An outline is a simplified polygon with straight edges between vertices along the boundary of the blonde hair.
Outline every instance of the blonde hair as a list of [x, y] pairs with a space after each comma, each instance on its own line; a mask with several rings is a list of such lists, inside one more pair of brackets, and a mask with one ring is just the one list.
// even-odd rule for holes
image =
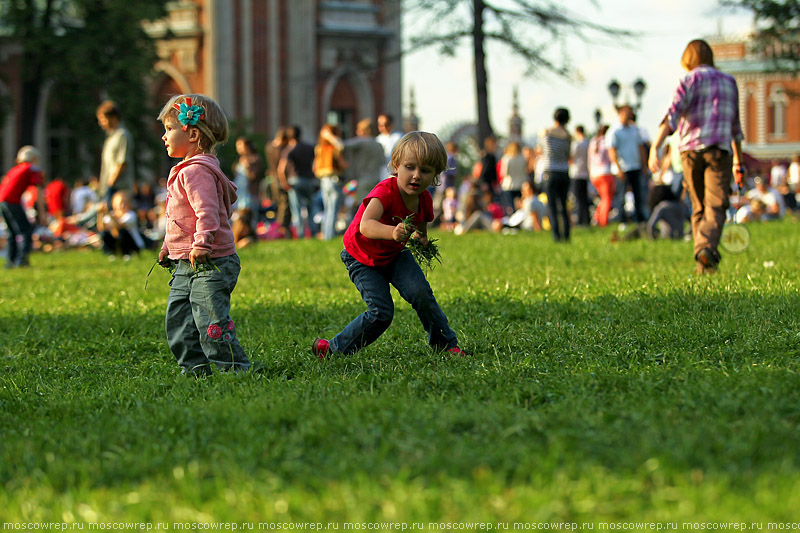
[[687, 71], [691, 71], [701, 65], [714, 66], [713, 52], [709, 44], [705, 41], [697, 38], [689, 43], [683, 53], [681, 60], [681, 64]]
[[34, 146], [30, 145], [26, 145], [18, 150], [16, 158], [18, 163], [27, 162], [31, 163], [39, 161], [40, 155], [39, 151]]
[[441, 173], [447, 169], [447, 152], [440, 139], [434, 134], [426, 132], [415, 131], [406, 134], [399, 140], [393, 150], [389, 165], [390, 172], [394, 173], [399, 166], [406, 160], [414, 159], [421, 166], [429, 166], [433, 168], [434, 174], [433, 185], [439, 185]]
[[364, 118], [357, 122], [356, 129], [356, 133], [364, 136], [368, 136], [372, 135], [372, 120], [369, 118]]
[[223, 144], [228, 140], [229, 132], [228, 122], [224, 112], [214, 100], [204, 95], [198, 94], [180, 94], [172, 97], [161, 110], [157, 118], [162, 122], [169, 117], [177, 122], [179, 113], [177, 106], [184, 104], [201, 107], [205, 115], [193, 125], [187, 127], [196, 127], [200, 133], [199, 148], [204, 153], [214, 154], [216, 145]]

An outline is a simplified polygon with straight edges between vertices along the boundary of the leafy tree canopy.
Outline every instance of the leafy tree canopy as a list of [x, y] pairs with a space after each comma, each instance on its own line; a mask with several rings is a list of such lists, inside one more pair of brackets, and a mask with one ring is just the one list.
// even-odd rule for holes
[[[498, 43], [523, 60], [526, 66], [526, 76], [547, 71], [574, 81], [580, 81], [580, 73], [576, 71], [565, 49], [567, 40], [578, 39], [588, 43], [616, 43], [621, 38], [634, 37], [634, 32], [609, 27], [593, 22], [589, 14], [579, 14], [562, 4], [544, 0], [483, 0], [483, 34], [486, 41]], [[409, 15], [425, 21], [425, 35], [409, 35], [407, 52], [432, 46], [437, 47], [442, 54], [452, 56], [463, 41], [474, 37], [474, 0], [405, 0], [404, 5]], [[600, 8], [597, 1], [587, 0], [585, 4]]]
[[20, 105], [23, 127], [22, 143], [32, 142], [40, 95], [46, 86], [51, 85], [50, 112], [51, 126], [68, 128], [76, 137], [92, 144], [92, 148], [102, 143], [102, 133], [95, 120], [95, 110], [101, 99], [110, 98], [118, 102], [138, 143], [152, 136], [150, 130], [138, 119], [144, 114], [154, 116], [148, 105], [144, 81], [152, 72], [156, 57], [154, 44], [143, 30], [142, 22], [166, 16], [165, 3], [161, 0], [137, 0], [133, 2], [114, 0], [4, 0], [0, 5], [0, 29], [6, 37], [16, 40], [23, 48], [23, 100]]
[[[420, 27], [426, 28], [423, 34], [408, 36], [406, 53], [431, 46], [438, 48], [442, 54], [453, 55], [463, 40], [471, 40], [474, 54], [478, 137], [479, 145], [493, 132], [489, 119], [488, 79], [485, 43], [497, 43], [523, 61], [526, 68], [524, 74], [529, 76], [543, 72], [548, 72], [573, 81], [580, 81], [581, 77], [566, 51], [566, 42], [576, 38], [592, 44], [602, 41], [610, 42], [635, 36], [633, 32], [612, 28], [593, 22], [588, 14], [581, 14], [550, 0], [403, 0], [407, 16], [415, 18]], [[593, 0], [587, 0], [586, 4], [599, 5]]]
[[788, 70], [797, 73], [800, 69], [800, 0], [720, 0], [722, 6], [748, 10], [753, 13], [755, 30], [754, 41], [754, 47], [756, 51], [764, 53], [768, 58], [772, 59], [777, 70]]

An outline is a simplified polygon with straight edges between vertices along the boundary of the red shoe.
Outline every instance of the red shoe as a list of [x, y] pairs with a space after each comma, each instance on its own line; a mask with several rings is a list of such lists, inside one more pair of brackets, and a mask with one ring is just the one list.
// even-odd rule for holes
[[467, 352], [463, 351], [458, 345], [447, 350], [446, 351], [447, 355], [464, 357], [468, 356]]
[[312, 352], [321, 360], [326, 358], [329, 352], [329, 341], [321, 338], [316, 338], [313, 343], [312, 348]]

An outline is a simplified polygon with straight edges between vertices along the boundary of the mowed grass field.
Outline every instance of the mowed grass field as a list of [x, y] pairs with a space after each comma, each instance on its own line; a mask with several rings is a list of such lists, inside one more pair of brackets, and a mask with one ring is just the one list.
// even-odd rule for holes
[[690, 242], [639, 241], [610, 244], [610, 229], [575, 229], [572, 244], [555, 245], [548, 234], [437, 234], [444, 263], [428, 275], [436, 295], [470, 357], [451, 359], [430, 351], [414, 311], [396, 295], [395, 323], [376, 343], [353, 356], [320, 362], [309, 351], [314, 336], [331, 337], [365, 308], [339, 259], [341, 242], [300, 241], [263, 243], [240, 252], [243, 268], [231, 308], [243, 346], [264, 371], [243, 376], [217, 374], [201, 380], [182, 378], [167, 346], [163, 327], [169, 276], [157, 268], [143, 288], [153, 257], [111, 262], [99, 252], [71, 252], [32, 256], [33, 269], [6, 271], [0, 289], [0, 517], [2, 522], [257, 522], [403, 522], [408, 523], [665, 521], [798, 522], [800, 499], [800, 222], [788, 221], [752, 226], [752, 245], [745, 254], [725, 257], [717, 276], [695, 276]]

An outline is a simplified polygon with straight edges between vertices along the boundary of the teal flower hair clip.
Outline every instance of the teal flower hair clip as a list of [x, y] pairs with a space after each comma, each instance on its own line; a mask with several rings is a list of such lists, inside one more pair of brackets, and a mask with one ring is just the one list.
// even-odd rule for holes
[[184, 102], [180, 104], [176, 103], [172, 105], [178, 112], [178, 120], [182, 125], [182, 130], [186, 131], [188, 127], [197, 125], [198, 121], [204, 119], [205, 117], [204, 109], [199, 106], [191, 104], [191, 98], [187, 97]]

